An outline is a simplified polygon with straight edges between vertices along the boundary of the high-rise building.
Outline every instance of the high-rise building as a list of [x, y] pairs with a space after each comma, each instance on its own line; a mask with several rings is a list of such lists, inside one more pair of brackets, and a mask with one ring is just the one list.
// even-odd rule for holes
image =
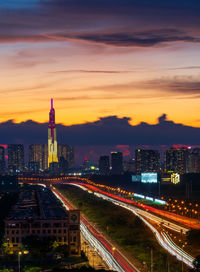
[[49, 117], [48, 134], [48, 168], [50, 164], [51, 163], [58, 163], [57, 146], [56, 134], [55, 119], [55, 111], [53, 107], [53, 99], [51, 99], [51, 108], [49, 113]]
[[5, 150], [3, 146], [0, 146], [0, 174], [6, 173], [5, 172], [5, 165], [6, 167], [5, 162]]
[[138, 149], [135, 151], [136, 167], [136, 171], [137, 173], [146, 172], [158, 172], [160, 169], [160, 155], [159, 151], [155, 150], [150, 150]]
[[42, 170], [43, 168], [43, 145], [41, 144], [33, 144], [29, 145], [29, 163], [38, 163], [39, 165], [39, 169]]
[[123, 171], [126, 172], [135, 172], [136, 170], [135, 164], [135, 160], [134, 159], [127, 161], [123, 161]]
[[100, 175], [109, 175], [110, 171], [110, 165], [109, 156], [100, 156], [99, 161], [99, 169]]
[[38, 162], [29, 162], [28, 165], [28, 170], [30, 173], [39, 174], [41, 170], [40, 165], [40, 163]]
[[166, 150], [165, 155], [165, 170], [167, 171], [171, 171], [176, 172], [182, 174], [186, 173], [186, 168], [187, 150], [188, 152], [187, 148], [183, 148], [185, 147], [181, 148], [173, 148]]
[[68, 164], [68, 168], [70, 169], [74, 168], [74, 148], [71, 146], [63, 144], [59, 144], [58, 147], [58, 158], [59, 162], [61, 157], [62, 157], [66, 160]]
[[187, 153], [186, 166], [186, 172], [189, 173], [200, 173], [200, 148], [196, 148], [192, 149], [188, 149]]
[[43, 164], [42, 169], [44, 170], [48, 169], [48, 144], [44, 144], [43, 147]]
[[24, 170], [24, 146], [21, 144], [9, 144], [8, 147], [8, 166], [9, 172], [13, 173], [20, 172]]
[[111, 152], [111, 168], [112, 166], [111, 174], [114, 175], [121, 175], [123, 172], [123, 154], [120, 152]]
[[59, 173], [62, 174], [66, 174], [68, 171], [68, 163], [66, 159], [62, 156], [59, 158]]

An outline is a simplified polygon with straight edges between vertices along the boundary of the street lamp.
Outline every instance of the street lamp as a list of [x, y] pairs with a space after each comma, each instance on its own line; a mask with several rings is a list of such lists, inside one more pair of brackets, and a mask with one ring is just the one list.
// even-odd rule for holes
[[22, 252], [20, 250], [18, 253], [18, 272], [20, 272], [20, 258], [22, 254]]
[[21, 255], [24, 254], [25, 254], [25, 255], [29, 253], [29, 251], [27, 250], [23, 250], [25, 251], [19, 251], [18, 254], [18, 272], [20, 272], [20, 267], [21, 269], [20, 265]]

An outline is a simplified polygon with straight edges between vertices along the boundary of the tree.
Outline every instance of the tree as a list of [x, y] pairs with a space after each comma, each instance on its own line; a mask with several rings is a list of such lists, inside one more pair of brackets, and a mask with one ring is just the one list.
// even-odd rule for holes
[[4, 242], [1, 247], [2, 252], [4, 255], [8, 255], [10, 252], [9, 243], [8, 242]]
[[194, 270], [199, 272], [200, 270], [200, 255], [199, 255], [194, 259], [193, 264], [195, 268], [196, 269]]
[[23, 270], [23, 272], [38, 272], [42, 271], [40, 267], [25, 267]]
[[200, 247], [200, 230], [193, 229], [189, 231], [188, 230], [187, 237], [188, 243], [198, 247]]

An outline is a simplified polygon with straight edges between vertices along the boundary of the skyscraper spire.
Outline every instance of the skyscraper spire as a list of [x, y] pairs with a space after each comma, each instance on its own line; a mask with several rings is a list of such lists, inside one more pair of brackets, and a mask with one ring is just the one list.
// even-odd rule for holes
[[53, 98], [51, 98], [51, 110], [53, 110]]

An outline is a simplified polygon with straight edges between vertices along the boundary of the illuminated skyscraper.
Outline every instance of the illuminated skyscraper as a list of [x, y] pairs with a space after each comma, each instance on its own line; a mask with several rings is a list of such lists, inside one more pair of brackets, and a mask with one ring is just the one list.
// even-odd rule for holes
[[29, 163], [37, 163], [39, 164], [39, 168], [41, 171], [43, 167], [42, 162], [43, 164], [43, 145], [41, 144], [31, 144], [33, 145], [29, 145]]
[[200, 173], [200, 148], [195, 148], [193, 149], [188, 149], [186, 163], [186, 172], [189, 173]]
[[48, 168], [50, 164], [51, 163], [58, 163], [57, 148], [56, 132], [55, 121], [55, 111], [53, 107], [53, 99], [51, 99], [51, 109], [49, 113], [49, 117], [48, 134]]
[[21, 144], [9, 144], [8, 147], [8, 167], [10, 172], [13, 173], [19, 172], [24, 170], [24, 146]]
[[146, 172], [158, 172], [160, 169], [160, 155], [159, 151], [155, 150], [150, 150], [138, 149], [135, 151], [136, 167], [136, 171], [137, 173]]
[[165, 170], [168, 171], [173, 171], [182, 174], [186, 173], [186, 164], [187, 152], [188, 152], [187, 148], [183, 148], [185, 147], [181, 148], [173, 148], [166, 150], [165, 155]]

